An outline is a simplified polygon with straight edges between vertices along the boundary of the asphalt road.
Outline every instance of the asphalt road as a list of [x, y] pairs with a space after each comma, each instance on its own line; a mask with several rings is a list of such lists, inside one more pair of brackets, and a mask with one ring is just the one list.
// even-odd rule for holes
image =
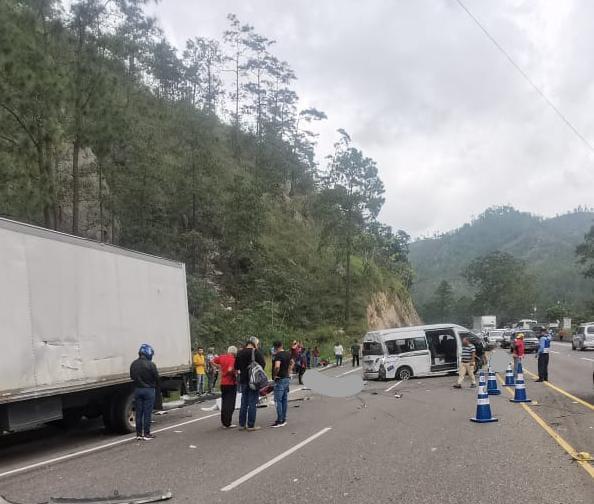
[[[445, 376], [397, 382], [369, 382], [358, 396], [346, 399], [327, 398], [303, 390], [291, 393], [287, 427], [253, 432], [226, 431], [219, 427], [218, 414], [201, 410], [209, 404], [191, 406], [155, 418], [155, 430], [164, 429], [154, 441], [140, 442], [104, 435], [96, 422], [66, 433], [53, 430], [38, 432], [29, 440], [22, 437], [0, 448], [0, 494], [20, 503], [46, 502], [50, 496], [65, 497], [107, 496], [117, 489], [121, 495], [170, 488], [176, 502], [301, 503], [306, 502], [352, 503], [497, 503], [521, 501], [525, 503], [594, 503], [594, 469], [591, 464], [578, 465], [532, 415], [536, 415], [575, 449], [594, 452], [594, 411], [543, 384], [527, 383], [528, 395], [538, 403], [527, 408], [510, 402], [508, 392], [491, 397], [491, 407], [499, 423], [475, 424], [468, 420], [476, 411], [476, 390], [451, 388], [455, 377]], [[258, 409], [258, 423], [266, 427], [275, 417], [271, 408]], [[337, 376], [352, 370], [347, 366], [325, 372]], [[46, 460], [71, 454], [77, 456], [45, 464]], [[562, 410], [566, 418], [553, 422], [554, 412]], [[43, 465], [20, 472], [5, 474], [37, 463]], [[80, 450], [99, 449], [76, 455]], [[551, 381], [554, 362], [551, 358]]]

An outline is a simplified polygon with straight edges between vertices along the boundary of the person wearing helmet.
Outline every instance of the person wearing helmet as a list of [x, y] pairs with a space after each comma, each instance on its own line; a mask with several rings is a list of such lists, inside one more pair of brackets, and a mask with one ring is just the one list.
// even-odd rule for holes
[[524, 337], [524, 333], [519, 332], [516, 336], [512, 348], [512, 353], [514, 364], [514, 384], [517, 377], [517, 372], [519, 363], [523, 360], [525, 353]]
[[152, 412], [154, 407], [159, 376], [157, 367], [152, 361], [154, 354], [153, 348], [147, 344], [142, 344], [138, 353], [138, 359], [132, 362], [130, 369], [130, 375], [135, 387], [135, 394], [136, 440], [149, 440], [154, 438], [150, 431]]

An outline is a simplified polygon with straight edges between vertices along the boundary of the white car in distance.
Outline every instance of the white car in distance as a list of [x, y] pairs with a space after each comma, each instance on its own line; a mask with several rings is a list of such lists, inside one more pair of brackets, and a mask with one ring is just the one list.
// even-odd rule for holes
[[505, 330], [501, 329], [494, 329], [489, 331], [487, 338], [489, 344], [495, 345], [503, 341], [503, 337]]

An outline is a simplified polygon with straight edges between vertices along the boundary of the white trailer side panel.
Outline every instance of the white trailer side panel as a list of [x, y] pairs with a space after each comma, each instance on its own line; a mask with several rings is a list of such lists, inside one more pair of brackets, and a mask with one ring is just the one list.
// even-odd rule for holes
[[128, 376], [129, 366], [142, 343], [150, 343], [155, 349], [155, 363], [163, 370], [189, 369], [191, 357], [189, 326], [184, 268], [182, 264], [131, 252], [64, 235], [4, 221], [0, 223], [0, 332], [4, 350], [0, 356], [0, 401], [10, 396], [102, 383], [124, 379]]

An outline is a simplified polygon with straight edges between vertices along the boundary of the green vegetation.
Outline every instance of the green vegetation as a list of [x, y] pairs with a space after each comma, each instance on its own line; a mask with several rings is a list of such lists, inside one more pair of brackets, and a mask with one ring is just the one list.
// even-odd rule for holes
[[232, 15], [221, 41], [197, 37], [188, 40], [181, 56], [165, 38], [154, 20], [143, 14], [144, 0], [77, 0], [68, 9], [56, 0], [0, 0], [0, 215], [182, 261], [187, 264], [189, 305], [193, 340], [222, 349], [255, 333], [267, 344], [274, 338], [298, 339], [327, 348], [344, 329], [344, 340], [367, 329], [366, 309], [372, 294], [378, 291], [406, 296], [412, 273], [407, 260], [408, 235], [377, 222], [383, 190], [374, 162], [353, 146], [343, 130], [326, 172], [315, 162], [312, 123], [325, 119], [324, 112], [301, 106], [292, 85], [296, 77], [290, 66], [271, 53], [274, 43]]
[[[445, 280], [453, 291], [448, 301], [450, 320], [469, 325], [473, 315], [496, 314], [502, 323], [508, 318], [532, 318], [536, 306], [536, 316], [539, 321], [560, 313], [579, 319], [593, 315], [592, 303], [594, 284], [583, 276], [576, 258], [576, 247], [582, 242], [594, 219], [594, 212], [581, 208], [567, 214], [548, 219], [544, 219], [507, 207], [491, 208], [471, 222], [452, 232], [433, 238], [420, 240], [410, 244], [410, 259], [415, 271], [413, 297], [424, 319], [428, 321], [442, 320], [443, 312], [435, 309], [440, 297], [438, 286]], [[584, 252], [579, 258], [588, 257], [589, 239], [577, 249]], [[585, 259], [583, 265], [591, 264]]]

